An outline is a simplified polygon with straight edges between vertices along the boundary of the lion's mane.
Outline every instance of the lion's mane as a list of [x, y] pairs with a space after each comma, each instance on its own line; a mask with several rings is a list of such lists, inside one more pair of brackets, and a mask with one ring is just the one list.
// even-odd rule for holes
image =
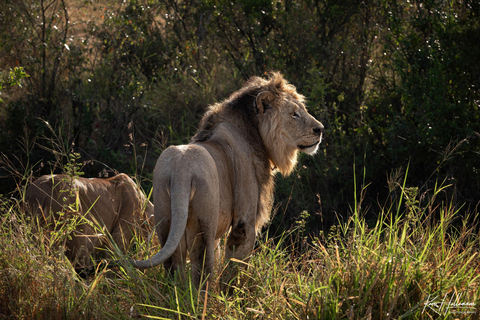
[[[268, 78], [253, 77], [238, 91], [234, 93], [224, 101], [210, 106], [200, 122], [197, 133], [192, 137], [191, 142], [203, 142], [208, 141], [214, 131], [217, 124], [225, 121], [230, 123], [234, 122], [236, 127], [242, 129], [244, 136], [248, 141], [249, 145], [256, 157], [254, 161], [257, 180], [260, 186], [260, 200], [258, 213], [256, 221], [256, 227], [257, 233], [269, 220], [273, 202], [274, 177], [271, 171], [278, 170], [284, 175], [289, 175], [297, 163], [297, 149], [288, 147], [285, 142], [285, 131], [289, 129], [284, 126], [279, 113], [260, 124], [257, 116], [259, 111], [255, 98], [262, 92], [271, 92], [276, 97], [270, 102], [273, 104], [289, 95], [302, 102], [306, 99], [296, 92], [296, 88], [292, 85], [279, 73], [275, 72], [270, 74]], [[261, 137], [260, 131], [268, 132], [265, 142]]]

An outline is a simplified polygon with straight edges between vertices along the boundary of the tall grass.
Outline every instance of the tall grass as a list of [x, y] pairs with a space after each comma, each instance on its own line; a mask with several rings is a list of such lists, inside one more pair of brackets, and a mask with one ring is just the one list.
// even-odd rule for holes
[[[352, 217], [345, 223], [339, 223], [326, 234], [321, 234], [312, 239], [305, 239], [303, 231], [305, 224], [300, 221], [295, 228], [277, 238], [268, 237], [268, 232], [260, 239], [248, 262], [231, 261], [242, 266], [241, 271], [231, 284], [230, 290], [222, 290], [221, 275], [225, 265], [221, 262], [206, 290], [196, 291], [188, 276], [186, 281], [169, 277], [161, 266], [144, 272], [129, 268], [111, 268], [103, 264], [95, 264], [95, 272], [86, 279], [80, 278], [62, 251], [49, 242], [49, 230], [39, 225], [24, 212], [21, 200], [25, 187], [20, 185], [12, 195], [0, 197], [0, 318], [28, 319], [125, 319], [144, 317], [155, 319], [437, 319], [480, 319], [480, 248], [478, 226], [470, 223], [475, 217], [461, 217], [458, 208], [450, 201], [443, 200], [450, 186], [440, 183], [426, 193], [407, 185], [408, 167], [404, 177], [395, 182], [397, 190], [392, 187], [392, 202], [374, 208], [380, 213], [376, 221], [367, 223], [364, 217], [369, 209], [362, 209], [365, 181], [360, 190], [356, 190]], [[137, 234], [134, 240], [138, 248], [129, 254], [138, 258], [152, 256], [159, 249]], [[110, 246], [109, 255], [116, 256], [115, 246]]]

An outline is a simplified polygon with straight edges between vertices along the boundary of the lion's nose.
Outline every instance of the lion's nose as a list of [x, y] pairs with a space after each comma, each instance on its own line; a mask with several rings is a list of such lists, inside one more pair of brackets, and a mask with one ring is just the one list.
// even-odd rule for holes
[[322, 126], [317, 127], [313, 128], [313, 130], [314, 134], [319, 136], [323, 133], [324, 127]]

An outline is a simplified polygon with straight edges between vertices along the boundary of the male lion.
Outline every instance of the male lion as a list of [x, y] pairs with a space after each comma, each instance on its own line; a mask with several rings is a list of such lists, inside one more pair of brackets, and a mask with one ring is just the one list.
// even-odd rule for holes
[[[153, 225], [153, 206], [139, 189], [132, 179], [125, 174], [119, 174], [113, 177], [104, 179], [98, 178], [79, 178], [73, 179], [66, 175], [61, 174], [43, 175], [33, 182], [25, 194], [26, 209], [31, 213], [33, 217], [38, 217], [42, 223], [52, 224], [56, 221], [63, 221], [77, 218], [78, 223], [71, 239], [66, 242], [67, 249], [66, 256], [80, 268], [90, 266], [89, 256], [96, 251], [94, 249], [103, 247], [101, 239], [106, 237], [104, 233], [109, 232], [115, 242], [125, 253], [133, 237], [134, 228], [141, 228], [143, 233], [142, 223], [146, 222]], [[97, 229], [85, 221], [82, 217], [91, 222], [96, 221], [103, 229], [101, 234]]]
[[190, 256], [193, 283], [198, 287], [202, 277], [211, 274], [214, 262], [214, 252], [221, 236], [231, 228], [226, 244], [225, 259], [244, 259], [253, 250], [256, 234], [269, 219], [272, 203], [275, 173], [279, 171], [284, 175], [290, 174], [296, 165], [298, 150], [313, 155], [322, 139], [323, 125], [307, 112], [303, 96], [296, 92], [295, 87], [287, 82], [280, 73], [273, 73], [266, 79], [254, 76], [238, 91], [232, 94], [227, 100], [210, 106], [202, 119], [198, 130], [188, 145], [172, 146], [166, 149], [159, 158], [154, 171], [153, 192], [156, 229], [162, 249], [147, 261], [131, 261], [135, 267], [142, 269], [150, 268], [162, 263], [170, 272], [183, 267], [188, 250]]

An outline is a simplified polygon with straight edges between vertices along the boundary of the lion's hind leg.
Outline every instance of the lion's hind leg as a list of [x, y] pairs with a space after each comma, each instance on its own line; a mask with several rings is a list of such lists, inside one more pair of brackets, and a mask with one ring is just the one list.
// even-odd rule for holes
[[197, 287], [209, 280], [213, 272], [216, 246], [219, 243], [215, 241], [217, 229], [219, 210], [219, 196], [218, 185], [216, 176], [213, 177], [215, 183], [209, 183], [202, 178], [198, 177], [193, 179], [193, 190], [195, 190], [190, 203], [190, 218], [187, 224], [187, 239], [191, 264], [192, 280]]
[[215, 233], [203, 228], [197, 226], [191, 229], [187, 236], [188, 242], [188, 246], [190, 249], [189, 255], [191, 263], [191, 268], [192, 280], [197, 289], [203, 283], [210, 280], [211, 274], [212, 276], [215, 257], [215, 238], [214, 240]]

